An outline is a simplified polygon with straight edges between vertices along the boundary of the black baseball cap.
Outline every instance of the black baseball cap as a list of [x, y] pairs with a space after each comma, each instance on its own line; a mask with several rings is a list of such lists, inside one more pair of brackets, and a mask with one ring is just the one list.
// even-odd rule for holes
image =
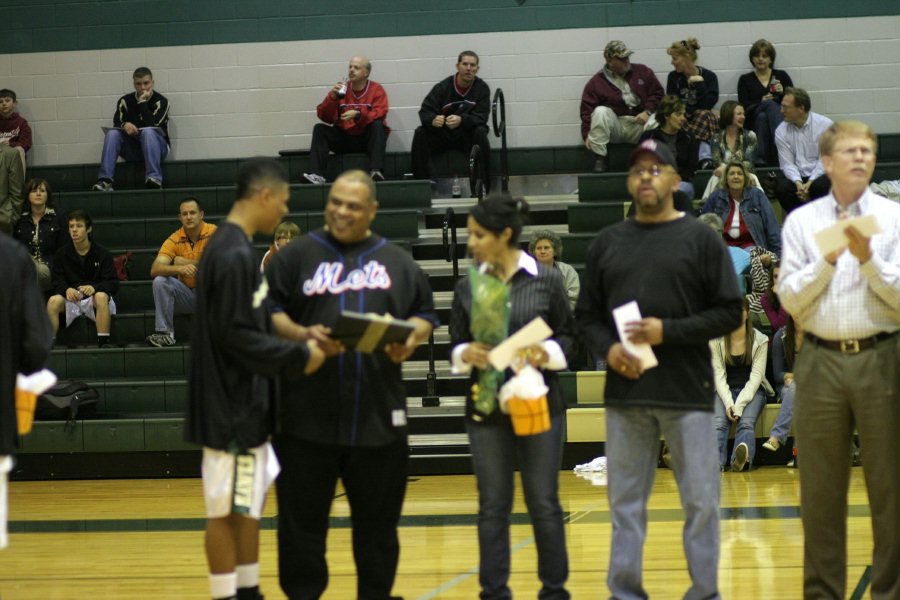
[[649, 154], [654, 156], [660, 164], [677, 167], [675, 157], [668, 145], [655, 139], [647, 139], [640, 143], [632, 152], [630, 156], [629, 165], [633, 165], [639, 157], [644, 154]]

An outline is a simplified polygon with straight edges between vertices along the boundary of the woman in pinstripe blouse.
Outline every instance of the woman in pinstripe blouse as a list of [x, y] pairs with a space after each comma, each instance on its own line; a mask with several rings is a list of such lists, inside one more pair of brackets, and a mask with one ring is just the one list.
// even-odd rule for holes
[[[508, 582], [510, 567], [509, 526], [514, 493], [514, 470], [520, 469], [525, 500], [532, 523], [538, 556], [538, 574], [542, 583], [541, 598], [570, 598], [564, 585], [569, 573], [561, 506], [558, 497], [558, 475], [564, 438], [565, 408], [556, 371], [567, 368], [566, 355], [573, 343], [574, 323], [561, 274], [558, 270], [542, 265], [519, 248], [518, 243], [528, 206], [524, 200], [511, 198], [508, 194], [498, 194], [473, 207], [468, 218], [468, 247], [476, 263], [489, 265], [489, 271], [510, 287], [510, 335], [540, 315], [553, 331], [552, 338], [522, 351], [532, 365], [541, 370], [548, 388], [547, 400], [551, 415], [551, 429], [538, 435], [518, 437], [514, 434], [509, 417], [498, 410], [485, 414], [475, 411], [470, 392], [467, 399], [466, 423], [479, 494], [478, 536], [479, 540], [481, 598], [511, 598]], [[450, 325], [453, 370], [457, 373], [471, 373], [472, 383], [478, 381], [478, 370], [486, 367], [489, 347], [473, 340], [470, 328], [472, 297], [468, 278], [463, 278], [456, 285]]]

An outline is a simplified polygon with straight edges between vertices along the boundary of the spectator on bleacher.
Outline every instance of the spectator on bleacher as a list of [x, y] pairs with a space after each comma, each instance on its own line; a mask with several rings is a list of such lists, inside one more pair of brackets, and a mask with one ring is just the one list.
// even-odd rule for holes
[[486, 189], [490, 191], [490, 145], [488, 137], [491, 106], [490, 89], [487, 83], [477, 76], [479, 69], [479, 56], [473, 51], [466, 50], [459, 54], [456, 66], [457, 73], [435, 84], [422, 103], [418, 115], [421, 124], [415, 130], [411, 149], [412, 171], [416, 179], [431, 179], [431, 156], [452, 149], [463, 150], [468, 158], [474, 144], [480, 147], [480, 161], [482, 181]]
[[29, 375], [43, 368], [50, 356], [51, 342], [50, 325], [46, 316], [31, 260], [22, 246], [0, 233], [0, 279], [5, 284], [0, 307], [0, 551], [8, 544], [7, 520], [8, 475], [13, 467], [13, 455], [20, 445], [17, 427], [17, 413], [15, 396], [17, 374]]
[[286, 221], [279, 224], [274, 233], [274, 239], [273, 243], [263, 257], [260, 266], [261, 272], [264, 272], [269, 263], [278, 251], [301, 235], [300, 227], [295, 223]]
[[332, 87], [317, 108], [317, 116], [323, 123], [316, 124], [313, 129], [309, 159], [309, 171], [302, 174], [308, 182], [316, 184], [324, 183], [329, 151], [338, 154], [353, 152], [365, 152], [368, 158], [368, 171], [374, 182], [385, 180], [383, 173], [386, 145], [390, 129], [385, 122], [389, 109], [387, 94], [381, 85], [369, 79], [372, 64], [366, 57], [354, 56], [350, 61], [347, 76]]
[[581, 131], [586, 147], [596, 155], [594, 172], [605, 172], [608, 168], [607, 155], [609, 142], [636, 144], [644, 131], [656, 127], [657, 123], [653, 114], [664, 94], [662, 87], [652, 69], [645, 65], [630, 62], [630, 57], [633, 53], [622, 41], [614, 40], [608, 43], [604, 50], [605, 66], [589, 80], [583, 89], [580, 110], [582, 124]]
[[754, 71], [741, 75], [738, 82], [738, 100], [745, 110], [747, 118], [746, 124], [748, 129], [755, 132], [758, 144], [758, 152], [755, 158], [757, 165], [775, 164], [777, 157], [774, 139], [775, 130], [784, 121], [780, 106], [786, 89], [794, 86], [787, 72], [774, 68], [776, 53], [774, 46], [767, 40], [759, 39], [750, 47], [749, 59]]
[[259, 157], [242, 162], [238, 168], [235, 199], [227, 217], [211, 240], [199, 267], [190, 361], [185, 439], [203, 447], [201, 472], [206, 513], [206, 551], [211, 597], [219, 599], [263, 599], [259, 589], [259, 524], [269, 487], [278, 472], [278, 461], [270, 442], [277, 420], [277, 376], [289, 371], [296, 386], [300, 374], [308, 375], [322, 365], [324, 354], [314, 341], [295, 343], [272, 336], [270, 307], [266, 300], [266, 280], [258, 271], [257, 256], [251, 240], [256, 232], [270, 234], [287, 211], [290, 194], [287, 172], [277, 160]]
[[[743, 302], [742, 323], [738, 328], [729, 334], [710, 342], [715, 380], [716, 399], [714, 408], [720, 469], [724, 470], [729, 464], [732, 471], [742, 471], [745, 467], [752, 466], [756, 448], [755, 433], [756, 422], [766, 403], [766, 394], [774, 396], [774, 391], [765, 376], [769, 340], [766, 335], [752, 327], [748, 302], [746, 296]], [[727, 447], [731, 423], [736, 423], [734, 447], [728, 462]]]
[[[567, 368], [566, 355], [574, 340], [574, 322], [559, 271], [541, 265], [531, 256], [519, 250], [517, 245], [528, 206], [524, 200], [512, 198], [507, 194], [497, 194], [472, 207], [468, 221], [468, 247], [476, 263], [487, 265], [490, 272], [510, 286], [508, 333], [513, 334], [537, 317], [542, 317], [553, 333], [551, 338], [519, 351], [519, 356], [541, 372], [549, 389], [546, 395], [551, 427], [542, 433], [524, 436], [515, 435], [510, 417], [498, 408], [477, 410], [473, 390], [466, 395], [466, 424], [479, 494], [478, 538], [479, 542], [479, 577], [482, 598], [510, 598], [510, 518], [514, 494], [514, 472], [518, 465], [537, 549], [542, 598], [570, 598], [565, 586], [568, 575], [568, 558], [565, 541], [565, 532], [558, 492], [565, 419], [565, 408], [556, 371]], [[469, 279], [464, 277], [455, 287], [450, 326], [453, 373], [471, 373], [470, 380], [476, 390], [482, 374], [489, 366], [487, 344], [476, 341], [472, 330], [473, 296]]]
[[156, 258], [151, 265], [152, 288], [155, 308], [155, 332], [145, 339], [148, 344], [158, 347], [171, 346], [175, 344], [174, 326], [174, 316], [180, 314], [190, 314], [194, 313], [196, 278], [199, 262], [207, 244], [216, 230], [216, 226], [204, 221], [205, 214], [196, 198], [188, 197], [179, 204], [179, 217], [182, 227], [169, 236], [162, 245]]
[[[674, 158], [667, 145], [647, 139], [632, 154], [627, 186], [637, 208], [636, 217], [602, 229], [590, 247], [576, 313], [581, 333], [593, 354], [608, 360], [605, 392], [609, 498], [613, 527], [607, 582], [612, 598], [646, 598], [642, 557], [647, 525], [647, 500], [652, 490], [661, 434], [667, 439], [686, 517], [682, 540], [691, 581], [686, 598], [718, 598], [719, 475], [713, 419], [713, 375], [708, 340], [726, 334], [739, 324], [741, 302], [730, 262], [721, 239], [703, 225], [675, 209], [673, 196], [678, 182]], [[611, 311], [630, 301], [637, 301], [642, 318], [625, 324], [625, 333], [633, 344], [651, 344], [660, 366], [645, 370], [640, 359], [623, 348]]]
[[718, 79], [714, 72], [696, 64], [700, 45], [696, 37], [674, 42], [667, 50], [673, 69], [667, 76], [666, 94], [678, 96], [684, 103], [686, 108], [687, 122], [683, 127], [694, 138], [699, 141], [698, 157], [700, 169], [710, 169], [714, 167], [711, 157], [711, 142], [718, 129], [718, 118], [713, 109], [718, 101], [719, 93]]
[[767, 441], [762, 444], [764, 448], [771, 451], [776, 451], [785, 444], [792, 424], [794, 399], [796, 388], [793, 371], [796, 357], [800, 352], [803, 345], [803, 329], [788, 315], [784, 326], [776, 331], [772, 341], [772, 359], [774, 384], [778, 390], [781, 405]]
[[[266, 271], [275, 331], [292, 340], [317, 340], [328, 356], [322, 368], [302, 386], [282, 385], [280, 431], [273, 440], [283, 470], [276, 482], [280, 514], [278, 523], [279, 575], [283, 591], [289, 598], [319, 598], [329, 584], [325, 547], [336, 482], [340, 479], [347, 490], [353, 521], [354, 556], [360, 597], [388, 599], [395, 580], [400, 548], [398, 528], [406, 486], [409, 454], [406, 399], [401, 367], [420, 343], [428, 339], [436, 321], [432, 291], [425, 274], [409, 254], [370, 230], [378, 209], [375, 183], [366, 172], [351, 169], [338, 177], [328, 191], [324, 212], [326, 227], [311, 231], [277, 253]], [[353, 352], [337, 355], [344, 346], [329, 335], [344, 309], [365, 313], [369, 312], [405, 320], [413, 329], [406, 342], [385, 345], [371, 353]]]
[[139, 67], [132, 74], [134, 93], [125, 94], [118, 100], [113, 118], [113, 127], [106, 129], [98, 178], [92, 189], [96, 191], [113, 191], [114, 177], [117, 160], [120, 156], [126, 161], [143, 161], [145, 166], [145, 188], [158, 189], [162, 187], [163, 179], [161, 164], [169, 152], [168, 122], [170, 105], [166, 97], [155, 90], [152, 72], [148, 67]]
[[23, 209], [24, 200], [22, 190], [24, 178], [24, 171], [19, 152], [12, 147], [0, 144], [0, 233], [12, 234], [13, 226], [19, 218]]
[[572, 309], [577, 301], [580, 290], [580, 281], [577, 271], [570, 265], [561, 261], [563, 250], [562, 240], [558, 234], [551, 230], [538, 230], [533, 232], [529, 246], [529, 252], [542, 264], [560, 271], [563, 277], [564, 284]]
[[713, 162], [716, 166], [714, 171], [701, 198], [705, 200], [713, 193], [719, 184], [727, 163], [737, 160], [744, 163], [752, 185], [762, 190], [759, 180], [753, 171], [757, 147], [757, 141], [756, 134], [743, 128], [745, 120], [744, 108], [735, 101], [730, 100], [723, 103], [720, 109], [719, 124], [721, 130], [713, 137], [711, 148]]
[[[727, 245], [742, 296], [747, 293], [747, 279], [750, 273], [751, 257], [750, 252], [737, 246]], [[710, 226], [719, 236], [723, 236], [723, 223], [721, 218], [717, 214], [710, 212], [699, 214], [698, 220], [703, 223]]]
[[652, 139], [662, 142], [669, 148], [675, 157], [677, 165], [677, 170], [681, 180], [678, 185], [679, 190], [686, 195], [689, 200], [693, 200], [695, 191], [692, 181], [697, 167], [698, 142], [684, 125], [686, 121], [685, 103], [675, 95], [665, 95], [658, 106], [655, 116], [659, 124], [657, 128], [647, 131], [641, 136], [640, 140]]
[[85, 316], [96, 322], [98, 347], [110, 347], [111, 316], [117, 314], [113, 295], [118, 291], [119, 282], [112, 255], [104, 248], [92, 240], [92, 220], [86, 211], [77, 208], [68, 215], [68, 229], [71, 241], [57, 250], [51, 266], [52, 283], [51, 288], [53, 294], [46, 304], [55, 337], [59, 327], [60, 313], [65, 312], [65, 321], [67, 326], [79, 316]]
[[50, 265], [57, 250], [69, 241], [67, 219], [55, 210], [51, 186], [47, 180], [36, 178], [27, 182], [25, 189], [29, 203], [28, 209], [23, 211], [13, 231], [13, 236], [27, 246], [36, 268], [39, 286], [42, 292], [50, 291], [51, 275]]
[[764, 248], [779, 256], [781, 250], [780, 227], [770, 201], [760, 189], [752, 186], [750, 176], [745, 163], [737, 159], [726, 164], [720, 186], [708, 197], [700, 213], [713, 212], [722, 219], [725, 230], [723, 237], [727, 244], [748, 249], [755, 246]]
[[12, 89], [0, 89], [0, 145], [14, 148], [20, 156], [23, 169], [23, 176], [26, 169], [26, 154], [32, 145], [32, 131], [27, 120], [17, 112], [17, 95]]
[[811, 111], [811, 99], [804, 89], [790, 87], [786, 89], [781, 104], [781, 111], [785, 119], [775, 130], [775, 143], [777, 148], [780, 167], [784, 178], [779, 180], [776, 191], [776, 196], [787, 213], [803, 204], [827, 194], [831, 185], [820, 159], [819, 140], [822, 135], [833, 123], [831, 119]]

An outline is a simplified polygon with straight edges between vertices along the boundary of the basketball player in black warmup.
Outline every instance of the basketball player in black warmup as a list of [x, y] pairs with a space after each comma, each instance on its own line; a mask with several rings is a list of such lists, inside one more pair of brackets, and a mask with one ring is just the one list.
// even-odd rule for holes
[[266, 303], [267, 284], [258, 267], [259, 260], [251, 242], [254, 232], [272, 233], [286, 212], [289, 193], [287, 172], [273, 159], [258, 158], [243, 162], [238, 171], [237, 198], [225, 222], [220, 225], [203, 254], [198, 271], [186, 433], [187, 440], [203, 446], [203, 484], [207, 510], [206, 549], [210, 573], [210, 589], [214, 599], [259, 600], [258, 531], [266, 493], [279, 468], [268, 440], [274, 429], [276, 392], [275, 377], [289, 370], [294, 376], [315, 371], [325, 358], [315, 341], [296, 343], [271, 335], [271, 320]]

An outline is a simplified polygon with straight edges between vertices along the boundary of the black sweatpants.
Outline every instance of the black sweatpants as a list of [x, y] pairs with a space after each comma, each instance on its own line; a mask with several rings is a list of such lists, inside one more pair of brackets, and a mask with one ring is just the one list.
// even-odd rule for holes
[[314, 125], [310, 150], [310, 172], [324, 176], [328, 158], [329, 151], [339, 154], [355, 152], [366, 153], [369, 161], [369, 170], [383, 170], [387, 138], [387, 133], [382, 120], [375, 120], [366, 128], [366, 132], [360, 135], [351, 135], [338, 127], [322, 123]]
[[325, 554], [330, 511], [339, 476], [345, 488], [351, 511], [353, 553], [357, 569], [359, 600], [386, 600], [390, 598], [399, 559], [399, 541], [397, 532], [406, 486], [409, 450], [405, 441], [381, 447], [351, 447], [310, 443], [292, 435], [281, 434], [275, 438], [274, 445], [282, 470], [276, 481], [279, 512], [278, 522], [279, 576], [282, 590], [292, 600], [319, 599], [328, 585], [328, 571]]
[[473, 145], [477, 143], [481, 149], [482, 180], [487, 189], [490, 190], [490, 144], [488, 138], [488, 129], [485, 125], [466, 130], [461, 128], [449, 129], [445, 127], [419, 126], [415, 131], [411, 147], [412, 163], [412, 171], [416, 179], [431, 179], [431, 167], [430, 160], [433, 155], [453, 149], [462, 150], [468, 156]]

